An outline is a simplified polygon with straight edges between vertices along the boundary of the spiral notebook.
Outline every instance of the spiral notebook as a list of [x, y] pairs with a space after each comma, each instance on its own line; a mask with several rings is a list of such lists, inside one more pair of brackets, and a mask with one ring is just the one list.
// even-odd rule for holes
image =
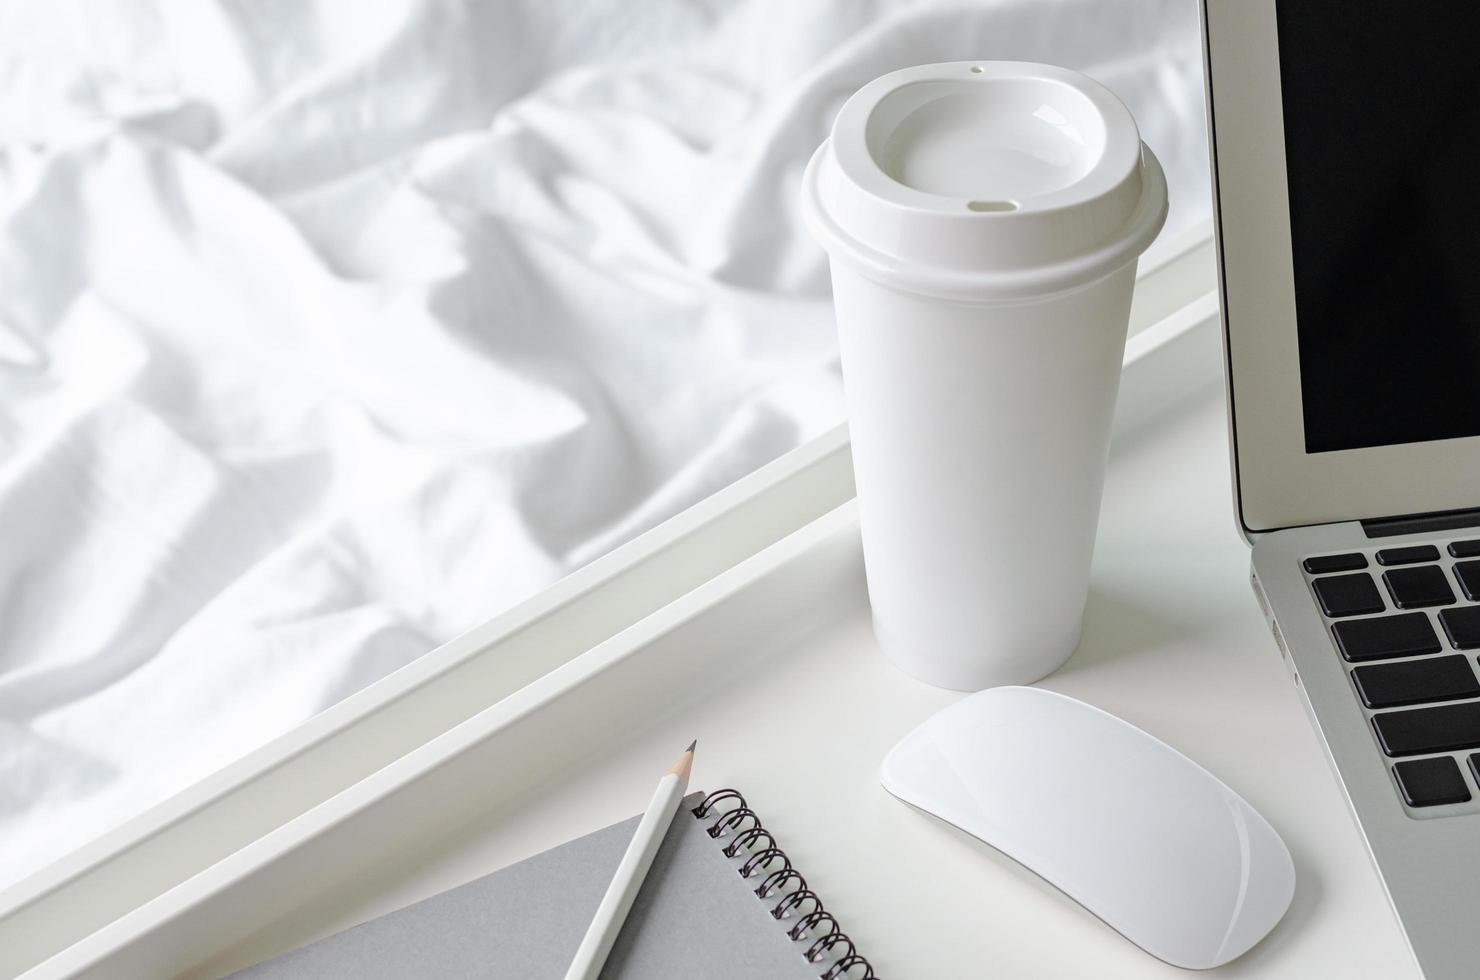
[[[664, 980], [703, 977], [707, 980], [865, 980], [876, 975], [737, 791], [721, 790], [708, 795], [690, 794], [676, 815], [601, 974], [603, 980]], [[243, 980], [422, 977], [533, 980], [562, 978], [640, 818], [634, 817], [552, 849], [487, 876], [232, 975]]]

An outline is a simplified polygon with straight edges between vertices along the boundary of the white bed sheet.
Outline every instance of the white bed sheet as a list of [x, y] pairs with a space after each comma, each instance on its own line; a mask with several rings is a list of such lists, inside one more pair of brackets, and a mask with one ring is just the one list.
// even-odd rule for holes
[[972, 4], [740, 0], [686, 3], [583, 0], [504, 2], [58, 2], [0, 5], [0, 885], [13, 881], [831, 425], [843, 416], [824, 259], [797, 221], [799, 172], [843, 99], [866, 79], [907, 64], [973, 58], [1043, 59], [1088, 70], [1127, 100], [1171, 177], [1171, 234], [1209, 214], [1194, 0], [1002, 0]]

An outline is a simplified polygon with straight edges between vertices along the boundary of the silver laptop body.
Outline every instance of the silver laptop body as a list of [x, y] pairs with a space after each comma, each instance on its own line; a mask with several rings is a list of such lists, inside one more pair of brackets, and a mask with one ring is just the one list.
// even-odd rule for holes
[[1295, 0], [1201, 0], [1235, 496], [1241, 532], [1252, 543], [1252, 588], [1349, 804], [1425, 978], [1480, 978], [1480, 521], [1480, 189], [1480, 115], [1464, 103], [1480, 101], [1471, 52], [1480, 48], [1480, 18], [1471, 5]]

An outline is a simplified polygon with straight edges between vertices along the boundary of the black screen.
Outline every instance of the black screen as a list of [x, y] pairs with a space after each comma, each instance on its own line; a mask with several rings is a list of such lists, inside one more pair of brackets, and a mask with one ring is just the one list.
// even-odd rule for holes
[[1280, 0], [1277, 9], [1305, 444], [1309, 453], [1480, 435], [1480, 2], [1463, 0]]

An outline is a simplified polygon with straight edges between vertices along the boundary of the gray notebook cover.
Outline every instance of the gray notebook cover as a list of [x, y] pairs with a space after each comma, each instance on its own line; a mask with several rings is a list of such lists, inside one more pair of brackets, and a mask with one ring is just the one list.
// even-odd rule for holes
[[[562, 978], [637, 824], [635, 816], [451, 890], [231, 975], [242, 980], [345, 978]], [[704, 832], [713, 820], [702, 821], [691, 813], [703, 794], [686, 798], [655, 859], [601, 975], [603, 980], [693, 978], [716, 980], [815, 980], [829, 963], [809, 964], [802, 954], [808, 943], [789, 940], [787, 926], [769, 914], [777, 899], [760, 900], [753, 891], [760, 875], [748, 881], [738, 874], [738, 861], [724, 857], [722, 843]]]

